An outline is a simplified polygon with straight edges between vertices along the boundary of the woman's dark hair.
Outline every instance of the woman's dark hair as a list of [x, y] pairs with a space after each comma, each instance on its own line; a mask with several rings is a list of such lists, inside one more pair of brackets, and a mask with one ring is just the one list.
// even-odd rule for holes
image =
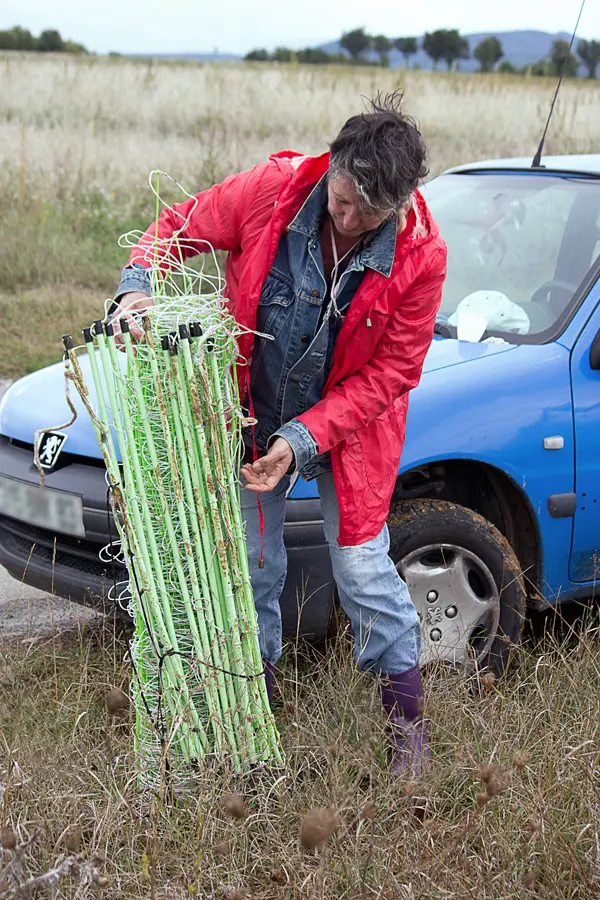
[[330, 147], [330, 162], [329, 177], [344, 175], [350, 178], [356, 187], [360, 205], [379, 211], [397, 210], [404, 204], [428, 173], [425, 163], [426, 149], [422, 136], [414, 119], [401, 111], [403, 92], [396, 91], [385, 95], [377, 94], [374, 100], [368, 101], [369, 107], [367, 112], [351, 117], [344, 125]]

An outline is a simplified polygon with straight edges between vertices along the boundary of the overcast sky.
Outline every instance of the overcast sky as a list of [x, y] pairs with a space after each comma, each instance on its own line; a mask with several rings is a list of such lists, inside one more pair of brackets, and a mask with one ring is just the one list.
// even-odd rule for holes
[[[283, 45], [295, 48], [322, 43], [337, 38], [344, 30], [364, 26], [369, 33], [383, 33], [389, 36], [414, 35], [444, 27], [457, 28], [462, 32], [522, 30], [572, 31], [579, 8], [579, 0], [496, 0], [492, 4], [476, 0], [310, 0], [211, 0], [61, 0], [0, 0], [0, 29], [20, 25], [37, 34], [46, 28], [57, 28], [63, 36], [83, 43], [88, 49], [99, 52], [211, 52], [217, 47], [221, 52], [244, 53], [255, 47]], [[587, 0], [578, 36], [600, 38], [600, 1]]]

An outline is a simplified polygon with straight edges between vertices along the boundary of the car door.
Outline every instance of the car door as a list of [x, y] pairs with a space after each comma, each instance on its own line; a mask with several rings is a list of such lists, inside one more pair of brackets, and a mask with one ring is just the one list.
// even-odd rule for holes
[[575, 583], [595, 582], [600, 575], [600, 369], [592, 366], [590, 352], [595, 339], [600, 330], [600, 281], [592, 289], [598, 303], [573, 348], [571, 359], [571, 381], [573, 401], [575, 436], [576, 505], [570, 563], [570, 578]]

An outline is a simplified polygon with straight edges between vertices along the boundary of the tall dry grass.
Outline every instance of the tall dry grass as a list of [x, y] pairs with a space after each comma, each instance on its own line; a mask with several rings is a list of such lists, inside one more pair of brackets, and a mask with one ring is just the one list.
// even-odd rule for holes
[[[555, 85], [552, 79], [411, 72], [373, 68], [135, 62], [97, 58], [5, 56], [0, 59], [3, 89], [0, 95], [0, 160], [4, 193], [54, 200], [91, 190], [108, 193], [143, 189], [149, 169], [161, 166], [193, 188], [256, 163], [278, 149], [295, 148], [308, 153], [321, 153], [348, 116], [362, 109], [362, 97], [404, 87], [409, 110], [419, 119], [429, 147], [432, 171], [482, 157], [534, 154]], [[581, 80], [565, 83], [548, 138], [548, 152], [590, 152], [599, 146], [598, 86]]]
[[[18, 321], [16, 329], [0, 331], [0, 375], [17, 375], [59, 357], [58, 333], [40, 327], [34, 312], [41, 303], [49, 305], [45, 318], [58, 317], [74, 334], [90, 321], [88, 297], [97, 296], [99, 305], [113, 291], [126, 256], [115, 244], [120, 232], [146, 225], [155, 213], [147, 182], [148, 171], [161, 167], [193, 191], [203, 189], [229, 173], [249, 167], [280, 148], [293, 148], [308, 153], [321, 153], [348, 116], [362, 109], [362, 98], [398, 88], [405, 88], [407, 107], [419, 120], [429, 147], [429, 161], [433, 174], [451, 165], [483, 157], [524, 154], [533, 157], [554, 89], [553, 80], [384, 70], [373, 67], [313, 67], [265, 65], [173, 63], [3, 53], [0, 58], [0, 311]], [[600, 118], [596, 113], [598, 86], [581, 81], [565, 83], [546, 144], [549, 152], [586, 152], [597, 148], [600, 137]], [[81, 314], [71, 319], [72, 295], [81, 292]]]
[[[127, 688], [130, 667], [123, 662], [125, 647], [113, 630], [97, 630], [2, 647], [0, 668], [0, 832], [21, 846], [34, 839], [23, 855], [23, 878], [39, 878], [59, 867], [75, 869], [75, 877], [60, 879], [56, 898], [93, 898], [107, 878], [106, 898], [234, 900], [514, 900], [595, 900], [600, 894], [600, 709], [597, 620], [580, 621], [557, 637], [547, 635], [525, 649], [519, 670], [500, 683], [439, 671], [426, 678], [426, 709], [432, 737], [432, 770], [421, 782], [393, 779], [385, 761], [383, 716], [372, 679], [355, 671], [346, 636], [324, 658], [289, 650], [279, 672], [280, 695], [275, 711], [287, 757], [287, 768], [241, 780], [212, 764], [196, 774], [188, 791], [171, 794], [167, 782], [155, 793], [137, 789], [131, 717], [110, 692], [109, 716], [105, 705], [111, 688]], [[25, 895], [4, 893], [2, 867], [13, 863], [15, 850], [0, 851], [0, 899]], [[96, 869], [95, 883], [81, 883], [90, 863]], [[35, 896], [51, 897], [48, 887]]]

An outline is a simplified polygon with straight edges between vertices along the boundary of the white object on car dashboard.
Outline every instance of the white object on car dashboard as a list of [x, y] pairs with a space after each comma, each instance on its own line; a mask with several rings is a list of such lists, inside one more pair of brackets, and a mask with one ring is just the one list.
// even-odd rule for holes
[[[479, 290], [468, 295], [461, 300], [452, 316], [448, 318], [448, 323], [458, 328], [460, 318], [466, 314], [485, 318], [487, 322], [486, 329], [488, 330], [522, 334], [527, 334], [530, 329], [530, 321], [528, 315], [522, 307], [512, 301], [503, 292], [488, 290]], [[480, 339], [481, 335], [476, 340]]]
[[483, 316], [468, 312], [460, 312], [456, 318], [457, 335], [458, 341], [479, 342], [481, 338], [486, 330], [488, 324], [487, 319]]

